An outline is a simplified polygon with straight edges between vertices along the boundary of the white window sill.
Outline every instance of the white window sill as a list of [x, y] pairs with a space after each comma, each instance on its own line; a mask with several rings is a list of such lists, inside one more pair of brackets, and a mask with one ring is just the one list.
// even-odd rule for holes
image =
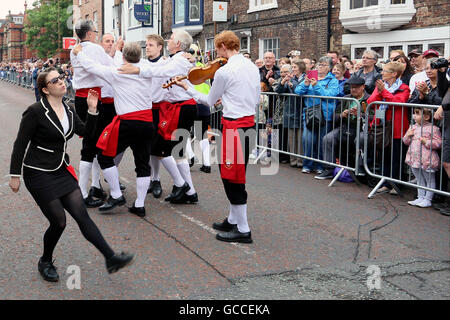
[[250, 8], [247, 12], [247, 13], [251, 13], [261, 11], [272, 9], [278, 8], [278, 4], [276, 3], [272, 3], [274, 4], [263, 5]]

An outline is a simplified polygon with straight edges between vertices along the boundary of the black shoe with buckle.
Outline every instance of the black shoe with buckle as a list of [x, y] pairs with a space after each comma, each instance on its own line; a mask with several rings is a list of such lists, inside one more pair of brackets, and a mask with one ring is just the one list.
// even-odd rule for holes
[[134, 214], [138, 216], [139, 217], [144, 217], [146, 216], [145, 207], [135, 207], [134, 203], [133, 206], [128, 208], [128, 210], [129, 212]]
[[123, 253], [117, 254], [116, 254], [112, 257], [108, 259], [106, 259], [106, 267], [109, 274], [114, 273], [118, 271], [120, 269], [128, 265], [131, 265], [134, 259], [134, 255], [122, 252]]
[[170, 201], [172, 204], [172, 201], [180, 201], [182, 197], [186, 192], [190, 190], [190, 187], [188, 183], [186, 181], [183, 186], [179, 187], [175, 186], [174, 184], [172, 191], [172, 192], [169, 196], [165, 198], [165, 201]]
[[41, 257], [38, 263], [38, 269], [40, 273], [44, 280], [51, 282], [55, 282], [59, 281], [59, 276], [57, 272], [57, 268], [53, 265], [53, 262], [43, 261], [42, 262], [42, 258]]
[[159, 180], [154, 180], [156, 181], [152, 181], [152, 187], [153, 185], [152, 191], [153, 197], [156, 198], [160, 198], [162, 194], [162, 189], [161, 184]]
[[252, 243], [251, 232], [247, 232], [243, 233], [238, 230], [237, 226], [230, 231], [228, 232], [222, 232], [217, 234], [216, 237], [218, 240], [228, 242], [229, 242]]
[[84, 202], [86, 207], [89, 208], [94, 208], [99, 207], [104, 204], [103, 200], [95, 199], [90, 195], [86, 198], [84, 198]]
[[205, 166], [203, 165], [200, 169], [200, 171], [202, 171], [206, 173], [211, 173], [211, 166]]
[[97, 198], [103, 200], [105, 200], [107, 197], [107, 195], [102, 188], [98, 188], [93, 186], [92, 185], [89, 191], [89, 196], [92, 197]]
[[221, 223], [213, 223], [212, 227], [217, 230], [222, 231], [228, 232], [232, 230], [233, 228], [237, 226], [237, 224], [231, 224], [228, 222], [228, 218], [225, 218], [223, 222]]
[[115, 199], [111, 196], [109, 197], [105, 203], [101, 206], [99, 208], [100, 211], [107, 211], [112, 209], [116, 207], [117, 206], [121, 206], [125, 204], [126, 202], [126, 201], [123, 195], [122, 196], [116, 199]]

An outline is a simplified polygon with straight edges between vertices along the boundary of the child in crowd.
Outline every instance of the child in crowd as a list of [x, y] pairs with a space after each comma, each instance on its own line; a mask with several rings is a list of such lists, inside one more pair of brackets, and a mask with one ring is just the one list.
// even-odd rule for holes
[[[442, 139], [440, 129], [431, 123], [432, 115], [432, 110], [427, 108], [415, 108], [413, 116], [415, 123], [408, 130], [403, 138], [404, 143], [409, 146], [406, 156], [405, 162], [410, 166], [413, 173], [417, 180], [417, 185], [435, 189], [435, 172], [439, 169], [440, 161], [439, 156], [436, 150], [441, 149]], [[418, 198], [413, 201], [409, 201], [408, 204], [425, 208], [431, 206], [431, 202], [435, 193], [418, 188]]]

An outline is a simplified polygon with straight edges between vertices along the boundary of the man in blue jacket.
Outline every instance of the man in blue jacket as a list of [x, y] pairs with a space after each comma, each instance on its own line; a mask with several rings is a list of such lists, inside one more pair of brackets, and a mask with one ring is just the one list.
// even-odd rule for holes
[[34, 88], [35, 93], [36, 101], [40, 101], [41, 98], [40, 95], [39, 91], [37, 87], [37, 78], [39, 74], [39, 72], [41, 72], [43, 68], [43, 64], [42, 60], [38, 60], [36, 64], [36, 68], [33, 71], [32, 76]]

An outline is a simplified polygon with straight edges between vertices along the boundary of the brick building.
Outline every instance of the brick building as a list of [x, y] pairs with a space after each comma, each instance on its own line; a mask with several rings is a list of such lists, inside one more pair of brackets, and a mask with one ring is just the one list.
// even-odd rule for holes
[[389, 51], [401, 48], [406, 54], [414, 49], [426, 50], [431, 48], [436, 50], [442, 55], [446, 57], [450, 56], [450, 17], [448, 13], [450, 9], [450, 2], [445, 0], [333, 0], [332, 19], [331, 27], [332, 31], [332, 43], [353, 59], [360, 59], [364, 50], [369, 49], [375, 50], [383, 60], [389, 59]]
[[[317, 57], [326, 53], [328, 46], [328, 0], [309, 1], [293, 0], [228, 0], [228, 22], [217, 22], [217, 32], [227, 29], [234, 30], [241, 40], [241, 51], [249, 51], [253, 59], [262, 58], [265, 51], [273, 51], [278, 59], [292, 50], [300, 50], [303, 57]], [[181, 28], [186, 30], [194, 36], [194, 40], [199, 41], [202, 47], [209, 51], [213, 48], [214, 27], [213, 16], [213, 0], [163, 0], [163, 36], [168, 37], [173, 29]]]
[[74, 22], [80, 19], [88, 19], [93, 21], [97, 28], [98, 34], [101, 35], [103, 34], [104, 26], [104, 18], [103, 20], [104, 12], [104, 0], [73, 0], [74, 16]]
[[28, 58], [26, 55], [26, 50], [23, 44], [25, 40], [25, 35], [23, 31], [24, 13], [14, 14], [9, 13], [7, 17], [2, 22], [0, 28], [0, 61], [21, 62]]

